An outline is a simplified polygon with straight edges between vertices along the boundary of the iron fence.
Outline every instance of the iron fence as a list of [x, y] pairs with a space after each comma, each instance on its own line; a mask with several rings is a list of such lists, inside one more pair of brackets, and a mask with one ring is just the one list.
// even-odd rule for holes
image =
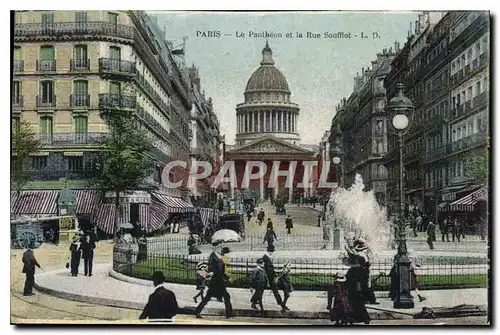
[[[324, 240], [322, 233], [294, 233], [290, 234], [277, 234], [277, 241], [274, 242], [275, 250], [280, 251], [320, 250], [331, 243]], [[148, 245], [151, 252], [175, 254], [182, 254], [187, 253], [189, 236], [178, 234], [164, 234], [166, 235], [148, 238]], [[433, 242], [434, 246], [434, 250], [441, 251], [482, 252], [486, 252], [488, 247], [486, 240], [481, 240], [480, 236], [471, 235], [467, 235], [465, 240], [461, 239], [461, 242], [442, 242], [440, 234], [437, 234], [437, 242]], [[228, 244], [232, 251], [266, 251], [268, 242], [264, 242], [264, 233], [262, 234], [246, 234], [244, 239], [241, 242]], [[429, 250], [429, 247], [425, 238], [411, 238], [407, 240], [407, 245], [410, 250], [419, 251], [424, 251]], [[210, 252], [212, 248], [208, 240], [198, 244], [199, 248], [201, 252]], [[385, 246], [386, 242], [378, 244], [383, 246], [382, 250], [391, 249], [391, 246]], [[394, 243], [393, 250], [396, 250], [397, 243]]]
[[[114, 251], [113, 270], [128, 276], [145, 279], [150, 279], [153, 271], [162, 271], [166, 278], [166, 282], [191, 285], [195, 285], [196, 273], [196, 264], [202, 261], [207, 262], [208, 255], [170, 255], [155, 253], [151, 253], [147, 250], [140, 251], [115, 247]], [[419, 260], [421, 265], [416, 271], [420, 289], [439, 289], [488, 287], [488, 259], [478, 257], [432, 257], [423, 257]], [[291, 262], [289, 278], [292, 284], [296, 290], [325, 290], [334, 283], [336, 273], [346, 274], [348, 267], [339, 259], [281, 259], [277, 258], [272, 261], [278, 274], [287, 262]], [[227, 286], [232, 287], [248, 288], [248, 275], [256, 266], [256, 258], [233, 258], [229, 252], [230, 263], [229, 268], [230, 279]], [[389, 291], [391, 279], [390, 274], [393, 264], [391, 260], [384, 259], [372, 262], [370, 272], [372, 287], [377, 291]]]

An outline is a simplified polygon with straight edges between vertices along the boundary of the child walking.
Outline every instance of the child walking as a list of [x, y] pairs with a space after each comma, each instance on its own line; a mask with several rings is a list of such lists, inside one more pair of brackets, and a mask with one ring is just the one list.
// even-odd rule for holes
[[257, 304], [259, 305], [261, 314], [263, 314], [264, 310], [262, 300], [262, 298], [264, 291], [268, 285], [268, 279], [263, 267], [264, 267], [264, 260], [261, 258], [257, 260], [257, 266], [250, 275], [249, 283], [253, 294], [250, 300], [251, 304], [251, 308], [257, 310]]
[[196, 277], [196, 288], [199, 292], [193, 298], [194, 302], [197, 303], [197, 298], [199, 297], [204, 298], [204, 292], [206, 285], [206, 280], [210, 280], [211, 273], [207, 272], [208, 267], [207, 263], [201, 262], [199, 262], [196, 267], [197, 268]]

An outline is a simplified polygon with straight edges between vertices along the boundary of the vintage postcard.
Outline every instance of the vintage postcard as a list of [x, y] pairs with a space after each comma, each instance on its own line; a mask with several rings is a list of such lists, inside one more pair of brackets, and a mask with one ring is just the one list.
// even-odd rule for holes
[[248, 11], [12, 10], [11, 187], [10, 227], [11, 237], [11, 324], [55, 324], [274, 325], [389, 325], [490, 325], [490, 211], [489, 207], [490, 115], [490, 13], [486, 11]]

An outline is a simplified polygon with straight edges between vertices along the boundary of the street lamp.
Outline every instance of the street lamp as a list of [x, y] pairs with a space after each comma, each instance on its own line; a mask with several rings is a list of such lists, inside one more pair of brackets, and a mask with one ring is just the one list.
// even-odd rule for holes
[[398, 251], [395, 259], [398, 289], [396, 298], [394, 302], [394, 308], [414, 308], [414, 304], [413, 299], [410, 293], [410, 261], [407, 254], [406, 235], [406, 227], [407, 225], [405, 216], [404, 189], [403, 185], [404, 181], [403, 170], [403, 136], [406, 132], [409, 124], [409, 120], [407, 114], [411, 113], [414, 107], [412, 101], [403, 94], [404, 85], [399, 82], [396, 86], [397, 91], [395, 96], [390, 101], [388, 107], [391, 116], [393, 114], [392, 124], [398, 136], [399, 147], [400, 173], [399, 177], [400, 181], [400, 210], [398, 223], [399, 225], [399, 232]]

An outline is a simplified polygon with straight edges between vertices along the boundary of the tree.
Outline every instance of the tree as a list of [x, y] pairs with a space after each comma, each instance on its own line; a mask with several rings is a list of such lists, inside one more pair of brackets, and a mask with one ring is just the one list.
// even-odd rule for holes
[[485, 147], [480, 149], [469, 154], [465, 159], [465, 172], [468, 178], [472, 180], [476, 181], [483, 186], [488, 185], [489, 179], [489, 148]]
[[118, 214], [120, 193], [126, 194], [139, 189], [144, 185], [145, 178], [150, 176], [152, 172], [153, 160], [147, 154], [152, 148], [152, 142], [148, 139], [148, 135], [141, 127], [138, 121], [131, 114], [114, 111], [103, 116], [109, 129], [109, 136], [105, 137], [101, 142], [102, 148], [98, 155], [95, 167], [95, 176], [90, 182], [91, 186], [98, 188], [105, 192], [114, 192], [115, 196], [114, 202], [115, 206], [114, 226], [118, 228]]
[[29, 163], [29, 155], [36, 152], [39, 150], [39, 141], [36, 140], [35, 135], [29, 122], [25, 121], [26, 120], [12, 119], [12, 141], [11, 152], [12, 160], [11, 183], [12, 187], [17, 193], [19, 195], [23, 187], [27, 184], [30, 179], [30, 174], [26, 167]]

